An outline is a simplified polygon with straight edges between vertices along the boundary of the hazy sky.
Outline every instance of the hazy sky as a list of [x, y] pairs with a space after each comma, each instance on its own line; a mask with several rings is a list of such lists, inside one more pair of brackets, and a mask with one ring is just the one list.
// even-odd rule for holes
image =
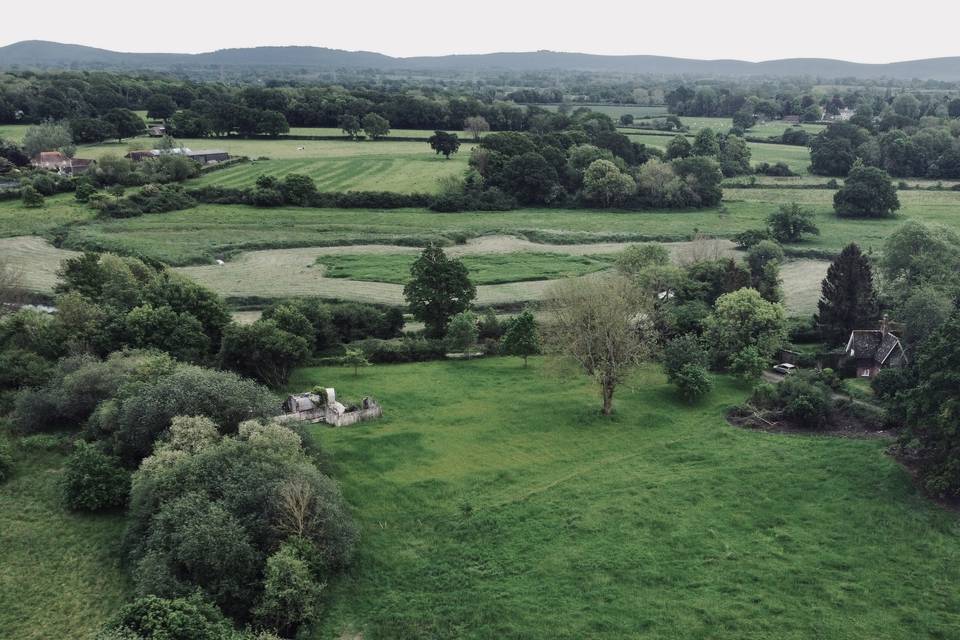
[[651, 54], [698, 58], [733, 58], [753, 61], [789, 57], [830, 57], [862, 62], [877, 62], [960, 55], [960, 1], [916, 0], [909, 2], [846, 0], [816, 3], [736, 0], [613, 1], [445, 0], [322, 0], [313, 2], [236, 0], [170, 0], [157, 4], [116, 0], [50, 0], [22, 2], [4, 1], [0, 17], [0, 45], [28, 39], [54, 40], [123, 51], [202, 52], [221, 48], [266, 45], [313, 45], [352, 50], [366, 50], [401, 56], [546, 49], [611, 54]]

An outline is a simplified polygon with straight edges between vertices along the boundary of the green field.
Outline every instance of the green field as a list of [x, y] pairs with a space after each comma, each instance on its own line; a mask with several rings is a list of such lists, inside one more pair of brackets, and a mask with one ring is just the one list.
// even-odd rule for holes
[[[595, 112], [606, 114], [617, 121], [621, 115], [630, 114], [636, 117], [655, 116], [665, 116], [669, 113], [666, 106], [662, 105], [649, 106], [633, 105], [626, 104], [618, 105], [614, 104], [608, 105], [584, 105], [576, 103], [567, 103], [571, 110], [574, 110], [581, 107], [586, 107]], [[554, 104], [539, 104], [530, 106], [534, 106], [552, 111], [556, 111], [560, 105]]]
[[[960, 191], [907, 191], [898, 193], [903, 206], [896, 218], [875, 220], [837, 218], [832, 211], [833, 191], [817, 189], [727, 189], [721, 208], [682, 212], [671, 211], [625, 212], [548, 209], [524, 209], [506, 212], [436, 214], [425, 210], [404, 209], [391, 211], [326, 209], [280, 208], [266, 210], [243, 206], [203, 205], [189, 210], [117, 220], [95, 220], [63, 229], [65, 248], [97, 247], [115, 251], [139, 253], [177, 265], [211, 261], [216, 257], [252, 249], [363, 244], [394, 244], [422, 246], [430, 242], [452, 243], [459, 239], [488, 235], [513, 235], [551, 244], [659, 240], [687, 240], [699, 233], [722, 237], [764, 225], [767, 216], [783, 203], [797, 202], [814, 210], [821, 233], [787, 249], [837, 251], [853, 240], [867, 249], [878, 250], [887, 236], [908, 218], [959, 228]], [[29, 212], [10, 208], [18, 216], [31, 220], [25, 227], [45, 228], [48, 210], [63, 219], [90, 215], [61, 196], [43, 209]], [[4, 235], [23, 235], [13, 218], [0, 228]]]
[[[611, 258], [602, 256], [574, 256], [558, 253], [523, 253], [465, 255], [462, 260], [470, 273], [470, 278], [475, 284], [482, 285], [543, 280], [581, 276], [611, 267]], [[410, 254], [337, 254], [318, 257], [317, 263], [324, 266], [324, 277], [399, 284], [405, 284], [409, 280], [410, 268], [417, 256]]]
[[[291, 127], [289, 131], [286, 135], [293, 136], [344, 136], [343, 130], [335, 127]], [[433, 135], [434, 130], [422, 129], [391, 129], [389, 133], [385, 138], [388, 140], [395, 137], [421, 137], [426, 138]], [[447, 130], [448, 132], [457, 134], [462, 139], [472, 139], [472, 133], [466, 133], [462, 130]]]
[[724, 422], [723, 408], [742, 399], [746, 391], [722, 378], [705, 404], [691, 408], [680, 403], [659, 372], [646, 368], [618, 393], [613, 420], [599, 418], [597, 390], [584, 379], [549, 376], [538, 359], [526, 370], [517, 359], [503, 359], [372, 367], [356, 378], [341, 368], [300, 370], [288, 388], [296, 392], [320, 384], [336, 387], [341, 398], [373, 394], [385, 407], [385, 420], [347, 429], [312, 428], [363, 529], [357, 568], [331, 586], [328, 616], [314, 637], [415, 638], [653, 638], [886, 639], [951, 638], [960, 626], [958, 518], [917, 494], [909, 475], [884, 453], [887, 440], [783, 436], [737, 430]]
[[21, 640], [45, 640], [51, 638], [88, 638], [105, 622], [130, 595], [124, 573], [120, 565], [120, 542], [124, 526], [123, 515], [92, 515], [70, 514], [60, 504], [58, 483], [65, 459], [64, 454], [30, 449], [17, 451], [13, 478], [0, 485], [0, 637]]
[[[629, 212], [541, 209], [480, 213], [437, 213], [414, 209], [393, 210], [276, 208], [267, 210], [235, 205], [202, 205], [190, 210], [103, 221], [67, 195], [50, 198], [41, 210], [24, 210], [17, 201], [0, 204], [0, 249], [24, 267], [26, 281], [33, 290], [49, 292], [60, 260], [70, 255], [31, 236], [42, 236], [69, 250], [97, 249], [150, 257], [175, 265], [211, 265], [216, 258], [231, 260], [227, 265], [188, 267], [183, 272], [224, 295], [236, 298], [253, 297], [266, 298], [303, 294], [390, 304], [402, 304], [402, 282], [409, 257], [352, 257], [350, 265], [335, 257], [338, 278], [324, 277], [316, 258], [335, 249], [339, 255], [378, 253], [409, 254], [431, 242], [457, 249], [464, 242], [509, 237], [511, 246], [492, 253], [544, 253], [565, 255], [553, 264], [538, 259], [536, 264], [496, 257], [497, 264], [481, 276], [480, 304], [511, 304], [540, 299], [546, 291], [546, 279], [562, 273], [585, 273], [594, 267], [570, 266], [583, 256], [622, 250], [622, 243], [651, 241], [686, 242], [698, 234], [727, 238], [740, 231], [763, 226], [768, 215], [782, 204], [796, 202], [814, 211], [821, 234], [786, 247], [789, 252], [826, 258], [853, 240], [876, 254], [889, 234], [909, 218], [960, 229], [956, 212], [960, 206], [960, 191], [899, 191], [903, 209], [894, 219], [864, 220], [837, 218], [832, 211], [833, 191], [825, 189], [726, 188], [723, 204], [715, 209], [683, 212], [669, 211]], [[788, 261], [782, 269], [788, 312], [795, 314], [813, 313], [827, 263], [820, 259]]]
[[[404, 192], [436, 192], [438, 178], [449, 175], [461, 175], [466, 168], [473, 144], [465, 142], [449, 161], [432, 151], [427, 143], [384, 140], [375, 141], [325, 140], [321, 141], [273, 140], [248, 140], [236, 138], [211, 138], [207, 139], [180, 139], [180, 143], [191, 149], [224, 149], [232, 155], [251, 157], [253, 162], [209, 173], [193, 183], [238, 187], [251, 186], [259, 175], [263, 174], [281, 177], [289, 173], [302, 173], [313, 177], [319, 189], [324, 191], [369, 190]], [[142, 138], [120, 144], [115, 142], [81, 147], [77, 152], [78, 157], [98, 158], [108, 154], [122, 155], [133, 149], [151, 148], [155, 140]]]
[[[773, 164], [777, 162], [785, 162], [792, 171], [801, 175], [807, 175], [810, 162], [810, 150], [806, 147], [768, 143], [760, 143], [748, 142], [747, 145], [751, 152], [751, 164], [757, 164], [763, 162]], [[673, 136], [660, 134], [630, 134], [629, 140], [663, 150], [666, 148]]]
[[[395, 141], [387, 139], [377, 141], [330, 140], [248, 139], [230, 137], [226, 138], [204, 138], [198, 139], [178, 138], [177, 142], [192, 150], [211, 149], [221, 149], [238, 156], [246, 156], [254, 159], [261, 157], [290, 160], [295, 159], [333, 158], [342, 159], [362, 157], [380, 158], [387, 157], [406, 159], [414, 156], [437, 157], [426, 142]], [[77, 157], [97, 158], [107, 154], [122, 155], [133, 149], [152, 149], [157, 140], [149, 138], [137, 138], [119, 143], [115, 141], [78, 147]], [[459, 151], [453, 158], [468, 156], [472, 143], [464, 142]]]
[[3, 139], [18, 143], [22, 142], [25, 132], [29, 125], [22, 125], [0, 124], [0, 139]]

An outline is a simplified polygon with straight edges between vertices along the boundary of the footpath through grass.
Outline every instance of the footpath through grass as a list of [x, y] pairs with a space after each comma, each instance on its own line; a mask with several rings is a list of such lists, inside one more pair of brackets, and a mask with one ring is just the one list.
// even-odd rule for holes
[[120, 542], [124, 526], [123, 515], [85, 515], [68, 513], [60, 505], [58, 484], [66, 458], [64, 454], [32, 449], [18, 451], [12, 478], [0, 485], [0, 637], [19, 640], [44, 640], [58, 638], [90, 638], [130, 595], [125, 575], [120, 566]]
[[328, 614], [314, 638], [335, 638], [362, 631], [365, 640], [416, 638], [650, 638], [773, 639], [952, 638], [960, 631], [960, 552], [958, 518], [917, 494], [907, 473], [884, 454], [887, 441], [786, 436], [742, 431], [725, 424], [724, 408], [743, 399], [745, 390], [722, 378], [706, 403], [692, 408], [680, 403], [657, 370], [646, 368], [618, 393], [613, 420], [599, 418], [597, 390], [583, 379], [546, 376], [539, 358], [524, 370], [517, 359], [500, 359], [370, 367], [356, 377], [342, 367], [298, 370], [289, 388], [298, 391], [320, 384], [336, 387], [340, 397], [355, 399], [370, 393], [384, 404], [386, 419], [346, 429], [312, 428], [362, 527], [360, 555], [350, 574], [331, 586]]

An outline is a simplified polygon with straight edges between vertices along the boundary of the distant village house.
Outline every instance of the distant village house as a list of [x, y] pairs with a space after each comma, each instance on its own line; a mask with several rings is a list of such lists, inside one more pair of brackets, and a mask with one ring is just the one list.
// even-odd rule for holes
[[86, 172], [90, 167], [93, 161], [89, 159], [70, 158], [58, 151], [40, 151], [31, 161], [31, 166], [57, 172], [66, 175], [77, 175]]
[[899, 338], [890, 331], [888, 319], [884, 317], [880, 329], [872, 330], [852, 330], [845, 349], [845, 356], [855, 365], [857, 377], [874, 378], [881, 369], [889, 367], [895, 368], [905, 366], [908, 362], [907, 356]]

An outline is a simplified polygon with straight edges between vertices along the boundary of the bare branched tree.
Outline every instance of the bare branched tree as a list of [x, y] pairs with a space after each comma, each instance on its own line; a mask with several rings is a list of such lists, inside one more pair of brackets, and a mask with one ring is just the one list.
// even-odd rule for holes
[[311, 528], [315, 513], [315, 503], [316, 497], [310, 484], [302, 479], [294, 478], [280, 487], [276, 507], [277, 519], [275, 525], [279, 531], [290, 536], [305, 536]]
[[471, 116], [464, 119], [464, 130], [472, 134], [475, 141], [479, 141], [482, 133], [490, 131], [490, 126], [486, 119], [482, 116]]
[[649, 318], [650, 299], [625, 277], [612, 275], [587, 281], [580, 279], [569, 279], [556, 283], [549, 292], [544, 305], [546, 313], [543, 328], [543, 339], [547, 352], [574, 362], [600, 385], [603, 415], [611, 414], [614, 392], [637, 365], [649, 358], [655, 344], [655, 332]]
[[722, 240], [698, 233], [690, 243], [680, 251], [677, 256], [677, 260], [681, 265], [686, 266], [700, 262], [717, 260], [723, 257], [726, 257], [730, 250], [729, 243]]

